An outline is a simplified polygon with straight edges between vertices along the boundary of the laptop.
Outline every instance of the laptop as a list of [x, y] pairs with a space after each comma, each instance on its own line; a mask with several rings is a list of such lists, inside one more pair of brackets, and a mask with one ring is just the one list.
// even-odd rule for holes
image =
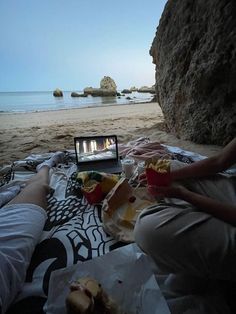
[[116, 135], [106, 135], [104, 136], [97, 136], [75, 137], [74, 140], [75, 150], [77, 166], [79, 171], [96, 171], [110, 173], [122, 173], [122, 168], [118, 152], [118, 143]]

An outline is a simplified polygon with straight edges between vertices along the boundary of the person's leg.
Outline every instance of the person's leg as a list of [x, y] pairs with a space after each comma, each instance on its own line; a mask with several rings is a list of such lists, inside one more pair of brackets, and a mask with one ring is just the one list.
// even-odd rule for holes
[[16, 296], [21, 289], [25, 279], [26, 271], [35, 247], [39, 240], [47, 217], [46, 213], [47, 201], [47, 195], [49, 191], [49, 169], [61, 160], [57, 157], [62, 155], [57, 153], [47, 161], [37, 167], [38, 173], [30, 179], [25, 188], [11, 201], [6, 205], [0, 209], [0, 290], [0, 307], [4, 313]]
[[142, 250], [151, 256], [161, 270], [168, 273], [177, 273], [213, 279], [236, 280], [236, 228], [217, 219], [203, 212], [193, 210], [192, 206], [185, 206], [187, 207], [162, 205], [155, 205], [143, 211], [138, 218], [135, 227], [135, 240]]
[[34, 204], [39, 206], [46, 210], [47, 204], [47, 200], [46, 198], [49, 192], [50, 188], [48, 184], [49, 182], [49, 170], [50, 170], [48, 166], [43, 166], [39, 171], [39, 172], [30, 179], [24, 189], [12, 200], [7, 204], [20, 204], [25, 203]]
[[20, 204], [25, 203], [34, 204], [39, 206], [46, 210], [47, 206], [47, 200], [46, 198], [48, 194], [50, 189], [49, 185], [49, 170], [60, 162], [62, 162], [65, 156], [64, 152], [56, 152], [52, 157], [37, 166], [37, 174], [32, 177], [27, 183], [25, 188], [12, 200], [7, 204]]
[[29, 263], [35, 247], [39, 241], [47, 216], [45, 210], [39, 206], [34, 204], [27, 204], [25, 203], [17, 204], [12, 203], [0, 208], [0, 283], [1, 281], [0, 290], [0, 307], [1, 305], [4, 312], [21, 289], [23, 285]]
[[[231, 280], [236, 282], [236, 272], [234, 266], [236, 262], [236, 228], [195, 209], [189, 204], [184, 201], [180, 206], [172, 204], [158, 205], [142, 212], [137, 221], [135, 228], [135, 239], [138, 245], [149, 255], [153, 258], [159, 270], [169, 274], [165, 284], [167, 290], [174, 292], [187, 294], [202, 293], [213, 287], [222, 287], [217, 285], [218, 279], [223, 279], [225, 282]], [[216, 176], [213, 180], [208, 179], [194, 180], [187, 180], [177, 184], [183, 184], [188, 188], [196, 192], [220, 200], [218, 201], [236, 203], [236, 198], [233, 181], [225, 179], [220, 176]], [[171, 167], [182, 167], [187, 165], [174, 161]], [[176, 201], [173, 198], [168, 201]]]
[[[188, 189], [199, 194], [201, 194], [217, 200], [223, 202], [235, 204], [236, 200], [235, 186], [233, 178], [228, 178], [220, 174], [216, 174], [208, 177], [189, 179], [174, 182], [174, 184], [178, 184], [183, 185]], [[184, 163], [174, 160], [171, 163], [171, 169], [179, 169], [186, 166]]]

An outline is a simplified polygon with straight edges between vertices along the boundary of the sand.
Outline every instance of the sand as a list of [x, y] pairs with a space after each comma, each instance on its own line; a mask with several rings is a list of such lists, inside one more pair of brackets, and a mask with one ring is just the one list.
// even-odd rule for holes
[[156, 102], [140, 104], [118, 105], [99, 107], [51, 111], [27, 113], [0, 113], [0, 142], [1, 146], [0, 161], [0, 165], [7, 164], [13, 161], [22, 159], [33, 153], [41, 153], [69, 149], [73, 149], [73, 139], [75, 136], [108, 134], [117, 134], [120, 142], [124, 143], [142, 136], [147, 136], [151, 139], [168, 145], [177, 146], [187, 150], [199, 153], [206, 156], [210, 156], [219, 151], [222, 147], [211, 145], [200, 145], [187, 141], [179, 139], [173, 135], [164, 131], [164, 119], [161, 109]]

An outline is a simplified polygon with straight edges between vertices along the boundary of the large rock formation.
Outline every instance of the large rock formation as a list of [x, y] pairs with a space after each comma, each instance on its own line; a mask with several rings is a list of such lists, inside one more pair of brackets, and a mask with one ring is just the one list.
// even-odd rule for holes
[[169, 130], [182, 137], [200, 143], [207, 143], [224, 144], [236, 136], [236, 6], [236, 0], [169, 0], [166, 5], [159, 24], [150, 52], [156, 65], [156, 90], [158, 97], [158, 101], [162, 109]]
[[107, 76], [103, 76], [105, 77], [100, 81], [100, 88], [86, 87], [84, 90], [84, 94], [94, 96], [116, 96], [117, 94], [116, 87], [117, 89], [117, 87], [113, 79]]
[[102, 89], [111, 90], [115, 90], [116, 92], [117, 87], [115, 82], [112, 78], [108, 76], [104, 76], [102, 80], [100, 82], [100, 88]]

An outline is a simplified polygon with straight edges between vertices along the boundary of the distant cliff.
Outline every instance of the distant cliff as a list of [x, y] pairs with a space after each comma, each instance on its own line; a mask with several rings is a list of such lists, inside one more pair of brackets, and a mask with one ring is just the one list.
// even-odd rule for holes
[[168, 129], [177, 135], [198, 143], [212, 143], [221, 145], [226, 143], [236, 135], [236, 0], [169, 0], [166, 5], [159, 24], [150, 52], [156, 67], [156, 90], [159, 103], [163, 111]]

